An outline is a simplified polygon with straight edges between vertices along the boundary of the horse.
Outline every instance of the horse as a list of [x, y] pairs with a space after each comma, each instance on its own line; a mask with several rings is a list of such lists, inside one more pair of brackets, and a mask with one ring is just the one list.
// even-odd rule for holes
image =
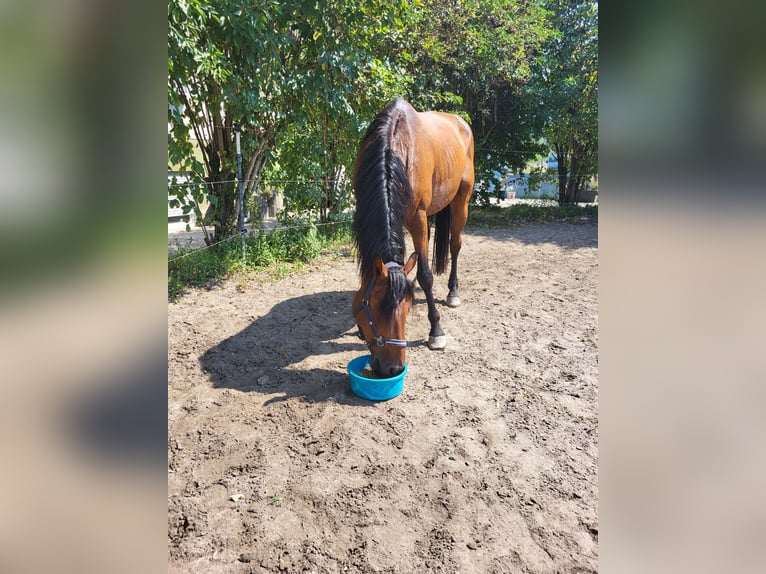
[[[474, 183], [474, 147], [472, 130], [466, 121], [456, 115], [433, 111], [418, 112], [404, 99], [398, 98], [374, 118], [361, 142], [354, 168], [352, 184], [356, 200], [353, 231], [361, 284], [352, 301], [352, 313], [358, 327], [358, 334], [367, 344], [371, 353], [371, 367], [378, 376], [395, 376], [404, 369], [406, 355], [405, 322], [414, 301], [414, 284], [407, 277], [417, 263], [417, 280], [426, 297], [430, 326], [428, 345], [430, 349], [444, 349], [447, 342], [433, 296], [433, 273], [427, 257], [430, 236], [429, 217], [435, 215], [433, 269], [437, 275], [445, 272], [449, 249], [451, 264], [446, 305], [455, 308], [462, 302], [458, 293], [458, 257], [462, 244], [462, 232], [468, 217], [468, 206]], [[414, 251], [405, 264], [405, 227], [412, 237]]]

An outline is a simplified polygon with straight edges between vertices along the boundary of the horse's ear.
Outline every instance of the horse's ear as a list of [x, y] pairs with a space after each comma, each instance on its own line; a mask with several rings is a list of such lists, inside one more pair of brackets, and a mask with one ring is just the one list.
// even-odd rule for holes
[[412, 270], [415, 266], [418, 260], [418, 256], [417, 252], [413, 252], [406, 263], [403, 268], [403, 273], [407, 276]]
[[373, 269], [376, 277], [380, 278], [384, 278], [388, 276], [388, 269], [385, 265], [380, 255], [377, 255], [374, 260], [373, 265]]

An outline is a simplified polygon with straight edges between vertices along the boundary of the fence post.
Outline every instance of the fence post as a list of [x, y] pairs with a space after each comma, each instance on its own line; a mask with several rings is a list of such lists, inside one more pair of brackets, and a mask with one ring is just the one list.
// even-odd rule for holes
[[238, 190], [238, 231], [240, 235], [242, 255], [243, 262], [246, 258], [245, 241], [244, 216], [243, 195], [242, 158], [240, 144], [240, 137], [241, 127], [239, 123], [234, 123], [235, 136], [236, 142], [237, 166]]

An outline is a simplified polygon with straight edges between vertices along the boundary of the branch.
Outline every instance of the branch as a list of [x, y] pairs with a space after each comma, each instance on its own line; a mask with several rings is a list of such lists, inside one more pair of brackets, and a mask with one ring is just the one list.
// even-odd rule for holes
[[183, 88], [176, 79], [173, 83], [176, 89], [181, 95], [187, 110], [189, 110], [187, 117], [191, 125], [203, 156], [203, 161], [208, 172], [210, 171], [210, 158], [204, 145], [204, 141], [198, 121], [194, 113], [194, 109], [188, 96]]
[[265, 163], [264, 158], [265, 151], [269, 144], [269, 137], [264, 136], [258, 145], [258, 149], [253, 154], [248, 166], [246, 178], [247, 182], [247, 192], [248, 194], [254, 191], [260, 183], [260, 181], [255, 179], [255, 173], [262, 173], [263, 164]]

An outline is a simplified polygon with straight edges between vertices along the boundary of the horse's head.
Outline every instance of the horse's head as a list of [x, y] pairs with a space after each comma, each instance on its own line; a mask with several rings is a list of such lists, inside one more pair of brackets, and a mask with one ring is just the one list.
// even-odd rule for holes
[[372, 370], [379, 376], [390, 377], [397, 375], [404, 369], [406, 354], [405, 323], [414, 299], [412, 282], [407, 277], [417, 263], [417, 254], [414, 252], [403, 267], [393, 262], [385, 263], [378, 255], [375, 259], [371, 277], [363, 279], [362, 285], [355, 295], [352, 304], [354, 318], [358, 326], [360, 337], [366, 341], [370, 349]]

